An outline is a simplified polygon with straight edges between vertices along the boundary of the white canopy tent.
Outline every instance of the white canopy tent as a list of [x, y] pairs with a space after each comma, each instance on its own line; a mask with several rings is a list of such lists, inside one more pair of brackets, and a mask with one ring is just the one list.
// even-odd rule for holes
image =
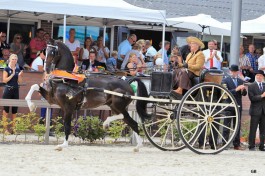
[[[165, 18], [166, 12], [162, 10], [154, 10], [137, 7], [130, 4], [122, 0], [64, 0], [25, 0], [21, 1], [13, 0], [0, 0], [0, 18], [8, 19], [9, 23], [11, 18], [18, 19], [46, 20], [48, 20], [55, 22], [62, 22], [66, 27], [66, 21], [68, 21], [72, 24], [102, 26], [110, 26], [120, 24], [118, 25], [126, 24], [134, 22], [148, 22], [165, 23]], [[64, 29], [64, 40], [66, 35]], [[164, 31], [163, 33], [163, 42], [164, 40]]]
[[[241, 33], [244, 34], [250, 34], [261, 33], [265, 33], [265, 14], [257, 18], [252, 20], [242, 21], [241, 22]], [[226, 22], [224, 23], [227, 27], [231, 27], [231, 22]]]

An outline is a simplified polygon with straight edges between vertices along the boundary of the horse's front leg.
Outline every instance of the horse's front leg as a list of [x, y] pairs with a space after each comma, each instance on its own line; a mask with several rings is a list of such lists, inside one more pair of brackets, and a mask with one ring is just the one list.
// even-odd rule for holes
[[36, 106], [31, 100], [32, 95], [34, 92], [35, 91], [39, 91], [40, 88], [38, 84], [33, 84], [35, 85], [32, 85], [26, 97], [25, 98], [26, 102], [27, 100], [27, 104], [31, 112], [34, 112], [36, 110]]
[[72, 112], [68, 112], [66, 113], [65, 114], [64, 120], [64, 124], [65, 138], [63, 144], [57, 145], [56, 150], [60, 151], [64, 148], [68, 147], [68, 139], [71, 132], [71, 122]]

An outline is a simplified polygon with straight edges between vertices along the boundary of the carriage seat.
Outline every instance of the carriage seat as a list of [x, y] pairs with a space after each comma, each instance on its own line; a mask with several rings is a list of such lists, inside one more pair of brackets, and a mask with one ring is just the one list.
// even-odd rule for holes
[[76, 82], [80, 83], [85, 79], [85, 75], [83, 74], [70, 73], [64, 70], [55, 70], [51, 72], [51, 76], [52, 75], [55, 77], [68, 79], [78, 81]]
[[199, 79], [199, 83], [206, 82], [213, 82], [219, 84], [221, 83], [224, 73], [222, 70], [214, 69], [203, 69], [200, 74]]

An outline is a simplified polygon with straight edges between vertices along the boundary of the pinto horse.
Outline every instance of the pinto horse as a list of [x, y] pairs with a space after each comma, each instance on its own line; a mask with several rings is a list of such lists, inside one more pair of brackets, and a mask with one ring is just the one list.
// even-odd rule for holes
[[[133, 81], [137, 81], [138, 85], [138, 95], [142, 97], [147, 97], [148, 95], [146, 88], [143, 82], [137, 78], [133, 78], [128, 81], [123, 80], [113, 76], [103, 76], [97, 75], [93, 76], [89, 76], [79, 83], [73, 79], [69, 79], [53, 75], [53, 71], [60, 71], [58, 69], [72, 72], [74, 65], [74, 60], [70, 51], [67, 46], [60, 42], [54, 42], [46, 47], [45, 71], [51, 75], [45, 82], [46, 87], [45, 88], [36, 84], [31, 87], [31, 89], [25, 99], [26, 99], [30, 108], [34, 105], [31, 101], [30, 102], [33, 91], [37, 91], [51, 104], [56, 104], [60, 106], [64, 115], [64, 122], [65, 140], [63, 144], [57, 146], [58, 151], [68, 146], [68, 138], [71, 131], [71, 121], [74, 111], [79, 109], [94, 108], [103, 105], [108, 105], [115, 115], [109, 118], [113, 120], [118, 119], [122, 119], [137, 134], [136, 137], [137, 143], [136, 152], [142, 144], [142, 140], [139, 135], [138, 123], [131, 118], [127, 110], [128, 106], [132, 101], [130, 98], [134, 93], [130, 85]], [[143, 120], [149, 116], [146, 111], [147, 102], [139, 100], [136, 103], [136, 109], [139, 115]], [[127, 96], [121, 97], [105, 93], [102, 91], [97, 91], [100, 89], [103, 90], [108, 90], [126, 95]], [[103, 125], [107, 126], [109, 124], [104, 122]], [[97, 88], [97, 90], [88, 88]], [[73, 74], [65, 72], [67, 74]]]

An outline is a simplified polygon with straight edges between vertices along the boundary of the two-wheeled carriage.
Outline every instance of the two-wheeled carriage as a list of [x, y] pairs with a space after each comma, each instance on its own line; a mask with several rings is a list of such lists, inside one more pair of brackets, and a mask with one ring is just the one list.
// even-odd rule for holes
[[[193, 87], [188, 91], [185, 94], [181, 100], [171, 100], [169, 96], [172, 86], [173, 73], [167, 72], [153, 72], [151, 76], [151, 83], [150, 98], [152, 102], [148, 106], [153, 114], [152, 118], [143, 122], [143, 128], [146, 135], [149, 140], [153, 145], [162, 150], [177, 151], [182, 149], [186, 146], [193, 151], [200, 154], [216, 154], [228, 147], [236, 135], [238, 127], [238, 114], [239, 114], [237, 102], [233, 96], [221, 83], [223, 76], [223, 71], [217, 70], [203, 70], [200, 76], [192, 80]], [[228, 139], [223, 136], [223, 129], [227, 129], [231, 131]], [[227, 120], [232, 120], [234, 124], [231, 126], [227, 126], [225, 122]], [[227, 116], [227, 111], [235, 111], [235, 116]], [[159, 101], [163, 99], [166, 101]]]

